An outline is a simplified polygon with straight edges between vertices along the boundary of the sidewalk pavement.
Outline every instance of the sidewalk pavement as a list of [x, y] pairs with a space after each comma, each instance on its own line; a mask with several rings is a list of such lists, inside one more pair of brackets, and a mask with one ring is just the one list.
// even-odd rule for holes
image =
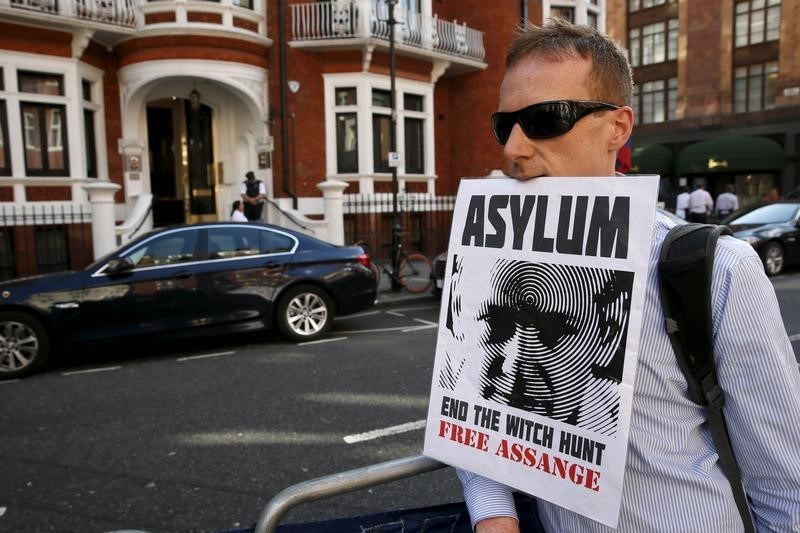
[[391, 289], [391, 280], [389, 276], [383, 275], [380, 280], [375, 307], [383, 307], [398, 304], [414, 302], [422, 302], [439, 304], [440, 300], [439, 296], [433, 294], [432, 289], [416, 294], [411, 293], [402, 288], [396, 291]]

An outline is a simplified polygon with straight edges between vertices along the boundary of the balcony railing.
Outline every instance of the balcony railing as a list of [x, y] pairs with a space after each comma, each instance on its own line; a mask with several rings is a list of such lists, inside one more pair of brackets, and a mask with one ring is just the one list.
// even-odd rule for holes
[[[308, 41], [362, 38], [375, 38], [388, 41], [390, 31], [388, 23], [388, 6], [386, 2], [373, 0], [341, 0], [334, 2], [292, 4], [292, 41]], [[437, 15], [428, 17], [412, 11], [395, 7], [395, 17], [398, 21], [395, 34], [397, 43], [480, 61], [484, 60], [483, 32], [467, 27], [465, 23], [460, 24], [439, 19]]]
[[135, 27], [137, 23], [137, 11], [134, 4], [134, 0], [0, 0], [0, 7], [9, 7], [24, 10], [50, 14], [126, 27]]

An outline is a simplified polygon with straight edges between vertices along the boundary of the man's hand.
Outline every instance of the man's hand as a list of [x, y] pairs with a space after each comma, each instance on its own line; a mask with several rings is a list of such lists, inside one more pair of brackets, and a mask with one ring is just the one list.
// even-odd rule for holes
[[519, 533], [520, 531], [518, 522], [516, 519], [509, 517], [495, 517], [483, 520], [477, 523], [475, 529], [475, 533]]

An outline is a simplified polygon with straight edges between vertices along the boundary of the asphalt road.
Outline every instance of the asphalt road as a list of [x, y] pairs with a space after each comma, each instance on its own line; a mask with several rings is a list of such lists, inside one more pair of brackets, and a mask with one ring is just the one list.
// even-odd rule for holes
[[[220, 531], [253, 525], [266, 502], [283, 488], [312, 478], [420, 453], [434, 351], [439, 302], [429, 299], [396, 304], [339, 321], [326, 342], [306, 345], [291, 344], [273, 335], [256, 335], [235, 339], [199, 340], [187, 345], [111, 346], [75, 355], [76, 361], [24, 380], [0, 383], [0, 532], [101, 532], [130, 529], [158, 532]], [[287, 516], [285, 522], [300, 522], [455, 501], [462, 497], [453, 471], [448, 469], [364, 491], [300, 506]], [[773, 279], [796, 354], [800, 354], [800, 271]]]
[[[285, 487], [316, 477], [420, 453], [435, 342], [438, 301], [429, 299], [340, 320], [326, 342], [300, 346], [269, 335], [234, 341], [199, 342], [186, 347], [127, 346], [85, 355], [78, 362], [23, 380], [0, 385], [0, 532], [66, 531], [87, 532], [134, 529], [156, 532], [214, 531], [253, 525], [267, 501]], [[371, 491], [302, 506], [285, 521], [304, 521], [455, 501], [461, 494], [453, 472], [442, 471]], [[386, 436], [361, 435], [409, 422], [416, 429]]]

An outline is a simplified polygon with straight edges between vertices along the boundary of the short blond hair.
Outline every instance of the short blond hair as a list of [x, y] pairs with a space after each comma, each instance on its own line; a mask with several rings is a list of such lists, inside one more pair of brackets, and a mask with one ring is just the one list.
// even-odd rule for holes
[[576, 54], [582, 58], [591, 60], [590, 89], [592, 93], [592, 99], [622, 105], [631, 105], [633, 77], [625, 52], [606, 36], [588, 26], [576, 25], [561, 19], [550, 19], [541, 27], [525, 22], [511, 44], [506, 57], [506, 68], [509, 69], [526, 57], [532, 56], [554, 61], [574, 58]]

